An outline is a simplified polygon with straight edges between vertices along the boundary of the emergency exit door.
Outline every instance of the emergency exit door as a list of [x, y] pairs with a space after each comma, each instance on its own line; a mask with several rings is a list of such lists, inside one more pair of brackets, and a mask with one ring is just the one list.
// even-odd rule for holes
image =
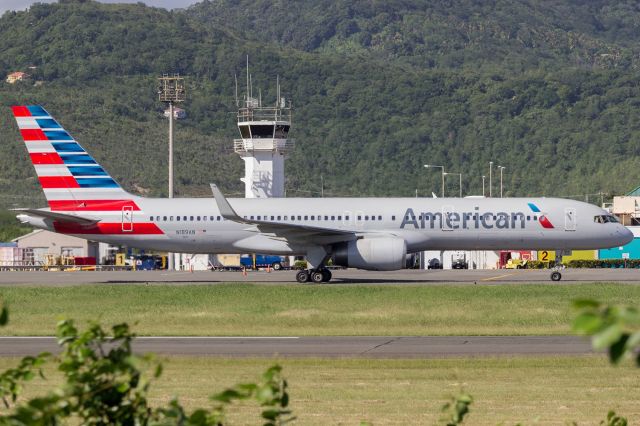
[[125, 232], [132, 232], [133, 230], [133, 207], [131, 206], [123, 206], [122, 209], [122, 231]]
[[576, 209], [574, 208], [565, 208], [565, 231], [575, 231], [576, 229]]

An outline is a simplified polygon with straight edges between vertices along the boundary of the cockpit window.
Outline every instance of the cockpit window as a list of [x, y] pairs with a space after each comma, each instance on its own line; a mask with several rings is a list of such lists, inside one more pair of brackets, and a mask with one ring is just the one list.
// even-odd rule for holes
[[617, 218], [615, 216], [611, 215], [596, 215], [598, 216], [594, 216], [594, 221], [597, 223], [617, 223], [619, 222]]

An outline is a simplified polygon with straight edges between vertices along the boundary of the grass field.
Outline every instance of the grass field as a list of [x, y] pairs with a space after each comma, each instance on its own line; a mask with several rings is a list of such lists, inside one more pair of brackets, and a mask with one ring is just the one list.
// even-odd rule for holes
[[236, 283], [210, 286], [194, 285], [103, 285], [60, 287], [0, 287], [0, 296], [10, 308], [11, 320], [9, 326], [0, 329], [2, 335], [50, 335], [55, 333], [55, 323], [62, 318], [73, 318], [82, 322], [93, 318], [107, 324], [125, 321], [133, 325], [139, 335], [280, 335], [284, 336], [323, 335], [491, 335], [568, 334], [573, 314], [570, 301], [579, 298], [593, 298], [609, 303], [640, 304], [640, 286], [597, 283], [592, 284], [488, 285], [452, 285], [430, 286], [410, 285], [388, 286], [354, 285], [336, 286], [256, 285]]
[[[575, 420], [581, 425], [599, 424], [610, 408], [629, 419], [629, 424], [640, 424], [640, 370], [628, 362], [618, 367], [611, 367], [603, 356], [582, 357], [508, 358], [429, 360], [353, 360], [291, 359], [279, 360], [290, 386], [291, 406], [298, 418], [297, 425], [356, 424], [367, 419], [377, 425], [396, 424], [435, 424], [439, 417], [439, 409], [448, 397], [463, 389], [475, 398], [466, 425], [512, 425], [520, 422], [527, 425], [562, 425]], [[165, 370], [162, 378], [152, 386], [153, 404], [159, 404], [177, 396], [188, 408], [209, 407], [208, 396], [232, 384], [257, 380], [259, 376], [274, 360], [229, 359], [176, 357], [164, 359]], [[259, 409], [252, 404], [230, 409], [231, 424], [257, 424]], [[30, 395], [40, 394], [52, 386], [38, 381], [26, 387]], [[0, 370], [16, 364], [16, 359], [0, 359]], [[55, 374], [50, 380], [56, 382]]]

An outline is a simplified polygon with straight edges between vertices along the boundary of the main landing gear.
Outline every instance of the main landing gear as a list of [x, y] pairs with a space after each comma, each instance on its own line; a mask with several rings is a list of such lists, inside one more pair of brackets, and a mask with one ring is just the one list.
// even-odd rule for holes
[[312, 282], [316, 283], [327, 282], [331, 280], [332, 276], [331, 272], [327, 268], [322, 267], [322, 268], [298, 271], [296, 275], [296, 280], [300, 283]]

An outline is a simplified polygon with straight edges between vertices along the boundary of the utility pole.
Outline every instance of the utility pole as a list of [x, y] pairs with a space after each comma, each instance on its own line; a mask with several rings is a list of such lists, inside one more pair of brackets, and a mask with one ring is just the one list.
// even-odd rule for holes
[[[157, 80], [159, 84], [158, 90], [159, 100], [169, 106], [169, 139], [168, 178], [168, 197], [172, 199], [174, 195], [173, 180], [173, 132], [174, 110], [174, 103], [185, 102], [185, 90], [184, 79], [177, 74], [171, 75], [165, 74]], [[168, 270], [174, 270], [173, 253], [168, 253]]]
[[492, 196], [492, 171], [493, 163], [491, 160], [489, 163], [490, 168], [489, 169], [489, 198], [493, 197]]
[[444, 175], [458, 175], [459, 177], [459, 197], [462, 198], [462, 173], [459, 173], [445, 172]]
[[484, 175], [482, 175], [482, 196], [485, 197], [485, 180], [486, 176]]
[[502, 166], [498, 166], [498, 167], [500, 171], [500, 198], [503, 198], [503, 172], [506, 167]]

